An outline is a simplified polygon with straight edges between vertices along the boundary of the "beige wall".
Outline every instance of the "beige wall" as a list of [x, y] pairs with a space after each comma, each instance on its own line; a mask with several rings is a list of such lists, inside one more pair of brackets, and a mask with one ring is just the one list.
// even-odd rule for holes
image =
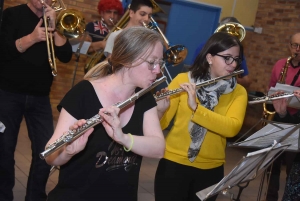
[[258, 1], [260, 0], [195, 0], [201, 3], [204, 3], [221, 7], [222, 9], [221, 14], [221, 18], [229, 16], [233, 16], [237, 18], [244, 26], [253, 26], [255, 21], [256, 14], [258, 6]]

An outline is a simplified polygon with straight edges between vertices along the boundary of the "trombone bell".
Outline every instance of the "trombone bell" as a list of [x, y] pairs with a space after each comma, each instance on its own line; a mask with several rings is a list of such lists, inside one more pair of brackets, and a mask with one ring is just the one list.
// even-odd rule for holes
[[157, 13], [162, 12], [160, 13], [165, 13], [160, 7], [154, 0], [151, 0], [151, 2], [153, 6], [153, 13]]
[[65, 36], [68, 38], [77, 38], [85, 33], [85, 26], [86, 25], [85, 20], [82, 14], [82, 13], [77, 10], [73, 9], [65, 9], [67, 10], [62, 10], [57, 17], [57, 20], [56, 29], [60, 34]]
[[173, 64], [171, 65], [175, 66], [183, 62], [186, 57], [188, 52], [186, 47], [182, 45], [176, 45], [169, 47], [164, 53], [164, 54], [163, 58], [168, 62], [166, 63]]

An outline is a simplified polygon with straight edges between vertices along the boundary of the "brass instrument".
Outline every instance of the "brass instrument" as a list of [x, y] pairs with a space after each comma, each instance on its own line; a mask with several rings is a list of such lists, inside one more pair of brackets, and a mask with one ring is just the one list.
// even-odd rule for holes
[[[89, 129], [103, 122], [103, 120], [99, 114], [98, 114], [87, 120], [85, 124], [75, 130], [70, 130], [65, 134], [64, 134], [58, 139], [53, 143], [47, 146], [46, 150], [44, 152], [40, 153], [40, 159], [44, 159], [51, 154], [61, 148], [65, 145], [72, 142], [81, 136]], [[124, 102], [118, 103], [114, 106], [116, 106], [121, 109], [127, 106], [131, 103], [133, 102], [146, 93], [150, 91], [157, 86], [166, 80], [166, 76], [163, 76], [152, 83], [150, 87], [143, 89], [136, 93], [126, 100]]]
[[[297, 54], [293, 54], [292, 56], [288, 57], [286, 63], [281, 72], [280, 75], [279, 80], [278, 78], [278, 83], [283, 84], [285, 84], [285, 81], [289, 64], [291, 60], [297, 56]], [[271, 110], [267, 108], [267, 105], [265, 101], [263, 104], [263, 114], [262, 118], [267, 120], [271, 121], [273, 120], [276, 113], [276, 111], [269, 111]], [[264, 120], [262, 123], [262, 126], [265, 126], [267, 124]]]
[[[200, 83], [196, 84], [196, 89], [200, 89], [198, 88], [209, 85], [214, 83], [220, 80], [227, 79], [240, 74], [244, 73], [244, 70], [238, 70], [240, 71], [235, 71], [232, 73], [228, 75], [222, 76], [205, 81]], [[158, 101], [163, 99], [167, 97], [168, 96], [180, 93], [184, 91], [182, 88], [177, 88], [179, 89], [170, 90], [164, 93], [162, 93], [158, 95], [154, 95], [155, 100]]]
[[155, 20], [154, 20], [152, 16], [150, 19], [150, 22], [147, 26], [144, 22], [143, 25], [147, 28], [157, 31], [162, 37], [164, 41], [165, 44], [164, 44], [167, 50], [164, 53], [164, 60], [169, 64], [173, 66], [175, 66], [183, 62], [186, 57], [188, 53], [188, 51], [186, 47], [182, 45], [178, 45], [170, 46], [169, 42], [163, 33], [160, 29]]
[[[104, 54], [103, 50], [95, 53], [94, 53], [88, 61], [84, 68], [84, 72], [86, 73], [97, 64], [100, 60], [104, 59]], [[125, 28], [129, 20], [129, 10], [130, 6], [129, 4], [128, 8], [122, 17], [110, 32], [103, 40], [104, 41], [106, 41], [108, 38], [110, 33]], [[151, 1], [153, 5], [153, 13], [164, 12], [154, 0], [151, 0]]]
[[84, 18], [81, 12], [75, 9], [66, 9], [62, 11], [61, 11], [57, 17], [56, 29], [59, 34], [63, 35], [68, 38], [77, 38], [84, 34], [85, 30], [86, 23]]
[[[64, 36], [68, 38], [76, 38], [83, 34], [85, 30], [85, 22], [84, 18], [80, 12], [74, 9], [66, 9], [66, 8], [62, 0], [52, 0], [52, 2], [50, 6], [56, 11], [60, 11], [59, 15], [57, 17], [56, 29], [59, 34]], [[48, 60], [52, 71], [52, 76], [57, 76], [57, 71], [55, 58], [54, 45], [53, 37], [52, 32], [48, 32], [49, 20], [45, 15], [44, 10], [45, 12], [44, 0], [40, 0], [43, 5], [43, 19], [45, 28], [46, 38], [48, 56]]]
[[[104, 58], [104, 49], [101, 50], [96, 52], [92, 55], [87, 63], [84, 68], [84, 70], [85, 74], [101, 60]], [[110, 31], [102, 41], [106, 41], [111, 33], [113, 32], [121, 29], [120, 27], [126, 26], [123, 24], [128, 22], [123, 19], [129, 17], [129, 10], [127, 10], [124, 14], [123, 16], [116, 25], [114, 25], [114, 28]], [[114, 24], [113, 21], [111, 18], [110, 21]]]
[[246, 35], [246, 31], [244, 27], [241, 24], [233, 22], [229, 22], [225, 24], [223, 24], [218, 27], [217, 28], [214, 33], [221, 32], [225, 32], [233, 36], [236, 36], [240, 41], [240, 42], [244, 39]]
[[[54, 49], [52, 32], [48, 32], [49, 20], [46, 16], [45, 13], [45, 7], [44, 2], [45, 1], [41, 0], [41, 2], [43, 5], [43, 18], [45, 29], [46, 39], [47, 49], [48, 57], [48, 61], [50, 65], [51, 71], [52, 69], [52, 74], [53, 76], [57, 76], [57, 70], [55, 58], [55, 54]], [[52, 5], [51, 6], [52, 8]]]
[[287, 73], [288, 68], [290, 61], [296, 57], [298, 55], [296, 54], [291, 55], [293, 56], [288, 57], [285, 65], [280, 74], [279, 81], [278, 79], [278, 83], [283, 84], [285, 84], [285, 81]]

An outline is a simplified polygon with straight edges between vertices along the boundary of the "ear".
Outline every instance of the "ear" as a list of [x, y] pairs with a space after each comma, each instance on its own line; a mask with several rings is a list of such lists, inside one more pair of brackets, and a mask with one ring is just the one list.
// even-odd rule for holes
[[213, 63], [212, 62], [212, 59], [213, 57], [209, 52], [206, 56], [206, 59], [209, 64]]
[[133, 10], [129, 10], [129, 16], [131, 19], [134, 14], [134, 11]]

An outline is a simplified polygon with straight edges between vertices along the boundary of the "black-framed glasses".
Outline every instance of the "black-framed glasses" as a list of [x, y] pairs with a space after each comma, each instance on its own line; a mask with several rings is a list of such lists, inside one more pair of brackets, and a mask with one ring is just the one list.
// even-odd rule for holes
[[232, 56], [215, 54], [212, 56], [217, 56], [222, 57], [227, 65], [229, 65], [233, 63], [234, 61], [238, 64], [236, 65], [240, 65], [241, 64], [243, 60], [239, 57], [233, 58]]
[[291, 47], [291, 48], [296, 49], [298, 49], [300, 46], [300, 44], [294, 43], [290, 43]]
[[143, 61], [148, 63], [148, 69], [152, 71], [153, 70], [154, 70], [159, 64], [160, 68], [164, 68], [166, 63], [163, 59], [151, 60], [148, 61], [148, 60], [141, 58]]

